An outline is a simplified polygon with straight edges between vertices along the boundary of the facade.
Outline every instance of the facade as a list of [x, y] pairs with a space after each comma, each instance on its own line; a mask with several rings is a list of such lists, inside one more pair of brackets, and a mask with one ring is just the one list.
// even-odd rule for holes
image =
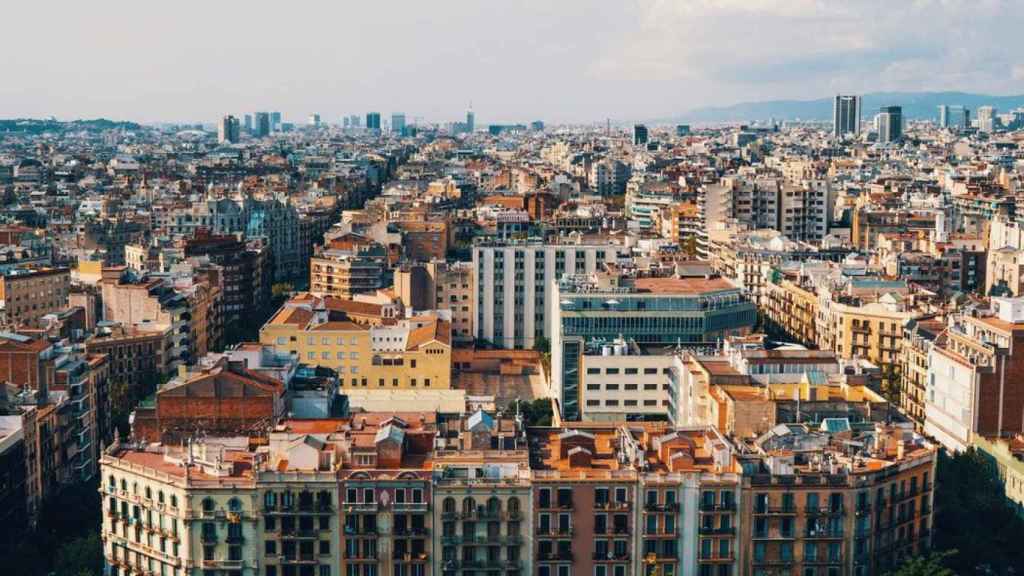
[[287, 303], [260, 331], [260, 342], [296, 357], [298, 361], [313, 365], [328, 367], [337, 371], [342, 388], [420, 388], [447, 389], [451, 387], [451, 323], [438, 317], [422, 316], [376, 325], [357, 323], [350, 315], [339, 310], [332, 311], [332, 298], [298, 297]]
[[218, 124], [218, 143], [238, 143], [240, 135], [240, 125], [238, 119], [231, 115], [227, 115], [222, 118]]
[[878, 141], [884, 143], [890, 143], [897, 142], [902, 139], [903, 132], [902, 117], [902, 108], [899, 106], [882, 106], [878, 116]]
[[609, 243], [549, 244], [524, 242], [480, 245], [473, 247], [473, 266], [475, 271], [476, 289], [472, 306], [476, 311], [475, 336], [504, 348], [532, 348], [539, 338], [552, 338], [549, 313], [551, 301], [551, 285], [565, 274], [590, 274], [599, 270], [603, 265], [616, 263], [620, 256], [629, 253], [625, 245]]
[[222, 279], [223, 287], [222, 310], [225, 323], [237, 322], [257, 314], [269, 300], [270, 294], [269, 277], [268, 273], [270, 264], [267, 260], [267, 252], [259, 248], [250, 248], [246, 243], [231, 235], [213, 235], [197, 231], [196, 235], [185, 242], [184, 253], [186, 257], [204, 256], [212, 263], [223, 269]]
[[670, 372], [675, 358], [669, 349], [642, 349], [633, 341], [617, 340], [604, 344], [594, 344], [586, 346], [581, 359], [580, 374], [581, 382], [581, 421], [665, 420], [667, 416], [669, 402]]
[[383, 287], [384, 274], [387, 263], [387, 249], [382, 245], [360, 236], [350, 234], [330, 240], [323, 248], [317, 247], [310, 261], [310, 291], [316, 294], [344, 298], [350, 298], [359, 293], [371, 293]]
[[833, 108], [833, 134], [837, 137], [842, 137], [849, 134], [856, 135], [860, 133], [861, 113], [861, 97], [857, 96], [843, 95], [838, 95], [834, 97]]
[[1024, 337], [1024, 298], [992, 298], [992, 310], [974, 316], [963, 314], [952, 318], [941, 338], [937, 338], [929, 353], [924, 431], [951, 450], [965, 450], [976, 436], [996, 436], [1020, 431], [1024, 425], [1024, 392], [1014, 385], [1021, 377], [1021, 356], [1013, 353]]
[[581, 360], [589, 343], [609, 343], [618, 338], [632, 339], [641, 346], [715, 348], [727, 336], [747, 334], [754, 325], [756, 309], [731, 282], [721, 278], [647, 278], [611, 277], [601, 274], [578, 274], [564, 277], [559, 283], [552, 282], [550, 307], [552, 364], [552, 390], [559, 402], [563, 418], [577, 420], [581, 412]]
[[0, 276], [0, 301], [3, 305], [3, 310], [7, 325], [14, 326], [39, 327], [39, 323], [43, 316], [62, 311], [67, 307], [70, 288], [70, 270], [66, 268], [45, 268], [28, 270], [18, 269], [9, 271]]

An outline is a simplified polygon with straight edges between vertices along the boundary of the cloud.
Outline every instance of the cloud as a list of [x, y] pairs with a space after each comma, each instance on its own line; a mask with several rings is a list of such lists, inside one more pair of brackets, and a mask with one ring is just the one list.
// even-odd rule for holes
[[999, 93], [1024, 93], [1024, 65], [1015, 60], [1024, 50], [1024, 36], [1016, 30], [1024, 19], [1024, 2], [992, 0], [578, 0], [504, 2], [387, 0], [339, 3], [251, 0], [243, 11], [227, 2], [180, 0], [173, 12], [156, 10], [146, 3], [111, 0], [116, 6], [100, 12], [87, 3], [14, 2], [4, 15], [12, 22], [47, 22], [47, 42], [39, 42], [36, 27], [12, 27], [0, 36], [0, 53], [11, 54], [0, 89], [0, 105], [5, 116], [102, 116], [140, 120], [213, 121], [223, 113], [276, 108], [293, 120], [317, 111], [328, 119], [369, 110], [398, 111], [436, 121], [458, 118], [471, 99], [480, 123], [544, 119], [550, 122], [641, 119], [676, 114], [697, 106], [780, 98], [816, 98], [830, 93], [946, 89]]

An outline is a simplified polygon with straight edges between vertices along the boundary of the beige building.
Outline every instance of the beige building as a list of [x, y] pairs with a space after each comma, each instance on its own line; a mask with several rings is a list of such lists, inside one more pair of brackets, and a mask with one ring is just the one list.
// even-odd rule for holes
[[435, 260], [427, 263], [402, 266], [394, 271], [394, 288], [396, 295], [407, 309], [420, 310], [450, 310], [452, 318], [452, 336], [457, 341], [470, 341], [474, 336], [475, 300], [473, 296], [475, 284], [472, 265], [462, 262], [449, 263]]
[[447, 389], [451, 387], [451, 323], [437, 316], [420, 316], [373, 325], [356, 323], [343, 312], [330, 309], [329, 300], [304, 294], [289, 301], [278, 312], [260, 331], [260, 343], [274, 347], [280, 352], [290, 353], [304, 363], [329, 367], [337, 371], [342, 387], [381, 388], [434, 388]]
[[44, 268], [28, 270], [12, 270], [0, 276], [0, 304], [2, 304], [6, 324], [10, 326], [23, 326], [38, 327], [39, 320], [45, 315], [62, 311], [67, 307], [70, 285], [70, 270], [66, 268]]

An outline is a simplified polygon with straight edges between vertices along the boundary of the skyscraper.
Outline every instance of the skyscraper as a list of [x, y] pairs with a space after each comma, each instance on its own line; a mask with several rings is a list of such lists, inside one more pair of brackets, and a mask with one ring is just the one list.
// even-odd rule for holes
[[218, 142], [223, 143], [236, 143], [239, 139], [240, 126], [237, 118], [231, 115], [225, 115], [220, 121], [218, 125]]
[[837, 138], [849, 134], [859, 134], [860, 130], [861, 116], [861, 97], [850, 95], [837, 95], [834, 100], [833, 113], [834, 134]]
[[391, 131], [396, 134], [403, 135], [405, 134], [406, 119], [405, 114], [401, 113], [393, 113], [391, 123]]
[[276, 132], [282, 130], [282, 117], [280, 112], [271, 112], [270, 117], [270, 130]]
[[370, 112], [366, 114], [366, 129], [375, 131], [380, 132], [380, 120], [381, 120], [379, 112]]
[[901, 106], [882, 106], [878, 116], [878, 141], [884, 143], [896, 142], [902, 139], [902, 110]]
[[633, 137], [633, 141], [634, 145], [646, 145], [648, 141], [648, 130], [645, 125], [641, 124], [634, 125]]
[[939, 115], [939, 126], [943, 128], [948, 128], [956, 130], [960, 130], [968, 128], [970, 124], [970, 114], [969, 109], [961, 105], [938, 105]]
[[258, 137], [265, 137], [269, 135], [271, 130], [270, 114], [267, 112], [255, 112], [255, 135]]
[[977, 109], [978, 123], [978, 129], [982, 132], [993, 132], [997, 126], [997, 108], [990, 106], [982, 106]]
[[246, 133], [251, 134], [253, 130], [253, 118], [252, 114], [244, 114], [244, 126]]
[[319, 128], [321, 123], [320, 114], [314, 113], [309, 115], [308, 122], [309, 126], [316, 128]]
[[475, 129], [475, 114], [471, 107], [466, 114], [466, 121], [465, 125], [467, 133], [473, 133]]

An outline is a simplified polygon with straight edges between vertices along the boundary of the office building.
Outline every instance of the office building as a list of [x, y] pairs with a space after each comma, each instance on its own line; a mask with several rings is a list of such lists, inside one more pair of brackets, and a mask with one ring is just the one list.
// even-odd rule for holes
[[253, 114], [244, 114], [244, 129], [247, 134], [252, 134], [254, 129], [253, 118]]
[[982, 106], [977, 109], [978, 129], [982, 132], [992, 132], [998, 127], [999, 123], [997, 116], [997, 108], [990, 106]]
[[642, 124], [635, 124], [633, 130], [633, 144], [637, 146], [644, 146], [647, 144], [649, 136], [647, 127]]
[[694, 349], [714, 349], [725, 337], [747, 334], [755, 326], [756, 308], [735, 285], [723, 278], [644, 277], [614, 276], [604, 273], [564, 274], [552, 284], [550, 323], [552, 366], [551, 371], [552, 391], [560, 405], [563, 417], [569, 420], [579, 420], [582, 409], [580, 402], [583, 397], [581, 368], [588, 346], [610, 343], [620, 338], [630, 339], [643, 346], [658, 347], [682, 347]]
[[231, 115], [227, 115], [222, 118], [218, 124], [218, 143], [235, 143], [239, 142], [240, 130], [238, 119]]
[[393, 113], [391, 121], [391, 133], [404, 136], [406, 133], [406, 116], [402, 113]]
[[551, 244], [536, 242], [509, 242], [477, 245], [473, 247], [473, 266], [476, 272], [476, 288], [473, 306], [477, 312], [476, 336], [503, 348], [533, 348], [539, 338], [551, 338], [549, 319], [551, 285], [565, 274], [587, 274], [596, 272], [603, 265], [616, 263], [620, 257], [629, 254], [626, 246], [607, 242]]
[[471, 134], [475, 131], [475, 114], [471, 107], [466, 113], [465, 131]]
[[281, 112], [270, 112], [270, 128], [272, 132], [278, 132], [283, 130], [282, 117]]
[[878, 123], [878, 141], [882, 143], [890, 143], [897, 142], [902, 139], [902, 108], [899, 106], [882, 106], [877, 117]]
[[259, 138], [266, 137], [271, 133], [271, 122], [269, 113], [265, 112], [255, 112], [255, 136]]
[[321, 123], [320, 115], [316, 113], [309, 115], [308, 120], [308, 126], [315, 128], [319, 128]]
[[675, 130], [676, 136], [680, 137], [690, 135], [690, 126], [685, 124], [681, 124], [676, 126]]
[[370, 112], [366, 114], [366, 124], [365, 126], [367, 130], [379, 132], [381, 128], [381, 120], [380, 113], [376, 112]]
[[850, 95], [838, 95], [834, 97], [833, 108], [833, 132], [836, 137], [842, 137], [849, 134], [856, 135], [860, 133], [861, 115], [861, 97]]
[[968, 108], [960, 105], [939, 105], [939, 126], [943, 128], [948, 128], [956, 130], [964, 130], [970, 127], [970, 112]]

